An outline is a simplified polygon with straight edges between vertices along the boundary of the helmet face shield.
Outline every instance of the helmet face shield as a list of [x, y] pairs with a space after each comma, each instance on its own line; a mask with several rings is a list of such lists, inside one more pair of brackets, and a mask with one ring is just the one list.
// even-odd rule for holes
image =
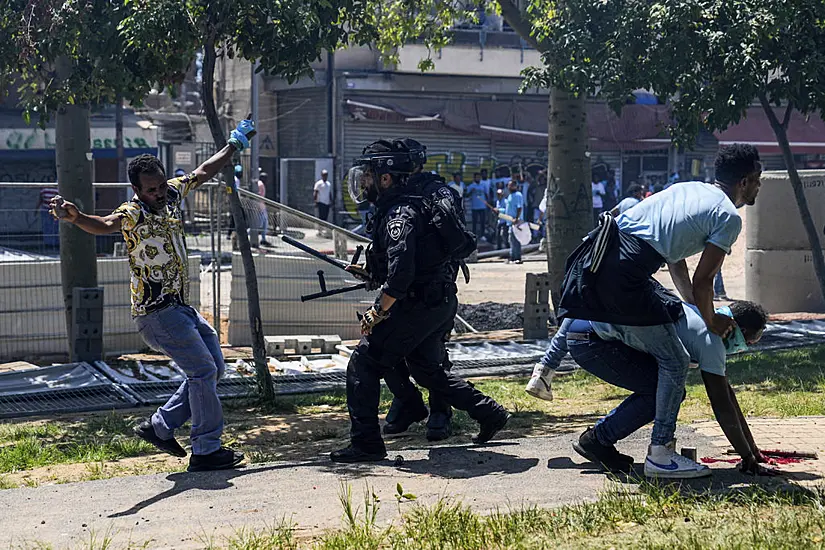
[[369, 189], [375, 185], [372, 171], [369, 164], [357, 164], [349, 170], [347, 177], [348, 187], [350, 195], [354, 202], [359, 204], [367, 201]]

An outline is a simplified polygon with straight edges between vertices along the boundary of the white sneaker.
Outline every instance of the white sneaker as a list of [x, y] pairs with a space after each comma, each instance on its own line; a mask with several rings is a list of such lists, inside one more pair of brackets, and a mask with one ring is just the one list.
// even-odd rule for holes
[[530, 380], [525, 389], [526, 392], [534, 397], [548, 401], [552, 401], [553, 397], [551, 385], [551, 381], [554, 375], [554, 371], [548, 367], [546, 367], [541, 363], [536, 363]]
[[649, 451], [644, 466], [644, 475], [648, 477], [666, 479], [687, 479], [705, 477], [711, 475], [711, 470], [706, 466], [693, 461], [677, 453], [668, 446], [656, 445], [649, 445]]

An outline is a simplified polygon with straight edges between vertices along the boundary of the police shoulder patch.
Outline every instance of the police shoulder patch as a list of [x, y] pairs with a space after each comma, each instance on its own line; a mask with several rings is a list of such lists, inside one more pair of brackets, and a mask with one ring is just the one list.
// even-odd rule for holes
[[396, 241], [399, 240], [404, 233], [407, 221], [405, 217], [397, 217], [388, 221], [387, 226], [387, 232], [391, 239]]

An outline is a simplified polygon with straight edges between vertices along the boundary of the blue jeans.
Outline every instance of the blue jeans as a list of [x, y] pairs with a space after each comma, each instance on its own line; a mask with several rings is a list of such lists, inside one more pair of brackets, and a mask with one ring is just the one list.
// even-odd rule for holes
[[[633, 349], [620, 342], [570, 340], [569, 351], [574, 360], [585, 370], [609, 384], [634, 392], [607, 415], [599, 420], [594, 427], [595, 436], [602, 445], [612, 445], [627, 437], [645, 425], [654, 420], [655, 412], [659, 370], [656, 361], [652, 356]], [[684, 390], [680, 393], [684, 399]]]
[[510, 246], [510, 260], [515, 261], [522, 259], [521, 252], [522, 247], [521, 244], [516, 237], [513, 230], [512, 225], [509, 230]]
[[561, 361], [569, 351], [567, 345], [566, 334], [573, 320], [569, 318], [565, 318], [562, 322], [548, 347], [544, 356], [540, 362], [547, 368], [554, 370], [558, 368]]
[[717, 273], [714, 279], [714, 283], [713, 287], [715, 296], [719, 296], [726, 295], [722, 273], [721, 268]]
[[[683, 396], [690, 358], [676, 332], [674, 324], [650, 326], [607, 325], [611, 328], [606, 335], [601, 329], [606, 324], [598, 323], [600, 337], [610, 340], [618, 340], [634, 349], [652, 355], [658, 365], [658, 374], [654, 425], [651, 443], [655, 445], [666, 445], [674, 438], [677, 418]], [[570, 331], [575, 332], [575, 328], [571, 326]]]
[[174, 431], [191, 418], [191, 432], [192, 454], [205, 455], [218, 450], [221, 446], [221, 435], [224, 425], [221, 404], [217, 394], [216, 383], [223, 375], [225, 366], [216, 332], [199, 313], [189, 306], [181, 305], [173, 305], [134, 319], [142, 338], [152, 349], [166, 354], [183, 370], [187, 377], [172, 397], [152, 415], [151, 421], [157, 435], [162, 439], [172, 439]]

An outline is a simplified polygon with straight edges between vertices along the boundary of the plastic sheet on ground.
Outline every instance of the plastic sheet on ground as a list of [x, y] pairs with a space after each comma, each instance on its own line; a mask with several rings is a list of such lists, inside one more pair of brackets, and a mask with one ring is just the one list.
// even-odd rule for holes
[[[96, 362], [94, 366], [83, 363], [60, 365], [27, 371], [0, 373], [0, 418], [42, 414], [99, 410], [163, 403], [176, 391], [184, 376], [174, 362], [136, 362], [114, 363]], [[527, 375], [543, 354], [549, 340], [521, 342], [510, 341], [448, 343], [448, 349], [454, 372], [465, 377]], [[347, 361], [352, 349], [339, 345], [340, 355], [314, 355], [268, 359], [276, 394], [282, 395], [330, 391], [345, 386]], [[778, 350], [825, 343], [825, 321], [813, 320], [768, 324], [760, 343], [751, 347], [752, 351]], [[218, 393], [223, 399], [254, 396], [256, 388], [253, 364], [240, 360], [227, 365], [226, 374], [218, 383]]]
[[18, 372], [9, 372], [0, 374], [0, 418], [8, 418], [32, 415], [88, 411], [132, 407], [139, 403], [136, 399], [101, 375], [88, 363], [74, 363]]

